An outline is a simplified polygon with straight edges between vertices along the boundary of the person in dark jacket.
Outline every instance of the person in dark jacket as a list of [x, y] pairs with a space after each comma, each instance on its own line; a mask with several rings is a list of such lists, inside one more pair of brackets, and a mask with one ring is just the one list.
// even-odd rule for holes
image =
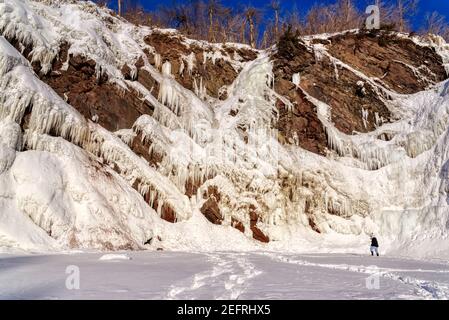
[[378, 247], [379, 247], [377, 239], [374, 235], [372, 236], [371, 237], [371, 244], [370, 249], [372, 257], [373, 256], [375, 252], [377, 256], [379, 256]]

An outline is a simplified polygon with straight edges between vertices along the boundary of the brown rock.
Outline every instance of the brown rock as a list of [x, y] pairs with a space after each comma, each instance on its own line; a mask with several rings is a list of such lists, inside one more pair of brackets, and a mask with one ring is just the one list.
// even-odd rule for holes
[[[316, 114], [316, 107], [306, 99], [306, 93], [327, 104], [331, 107], [332, 120], [338, 129], [347, 134], [354, 134], [354, 132], [369, 132], [376, 128], [375, 112], [387, 121], [392, 121], [390, 112], [377, 92], [368, 84], [364, 84], [363, 94], [357, 94], [361, 90], [358, 84], [362, 79], [352, 72], [333, 64], [329, 59], [324, 58], [320, 61], [315, 61], [315, 57], [302, 42], [288, 43], [295, 46], [293, 57], [285, 57], [279, 52], [273, 55], [275, 83], [275, 91], [288, 98], [293, 105], [292, 112], [287, 111], [283, 103], [278, 101], [277, 105], [280, 115], [277, 127], [280, 132], [280, 140], [284, 143], [296, 143], [303, 148], [318, 154], [325, 155], [327, 146], [327, 138], [323, 127]], [[339, 40], [323, 41], [324, 45], [339, 48], [330, 52], [347, 63], [353, 55], [352, 46], [348, 46], [346, 35], [342, 35]], [[293, 74], [298, 72], [301, 76], [300, 88], [296, 88], [291, 81]], [[364, 121], [362, 114], [362, 108], [368, 111], [368, 120]], [[397, 68], [396, 64], [389, 64], [390, 69]], [[385, 67], [385, 57], [382, 56], [383, 69]], [[368, 61], [358, 62], [365, 65]], [[334, 41], [342, 44], [337, 46]], [[383, 75], [376, 74], [379, 78]], [[401, 82], [397, 78], [395, 82]], [[362, 56], [370, 56], [366, 54]]]
[[279, 140], [283, 143], [296, 143], [303, 148], [312, 152], [319, 154], [324, 155], [327, 144], [326, 136], [321, 123], [317, 116], [314, 106], [306, 98], [304, 93], [291, 82], [292, 74], [300, 72], [302, 77], [303, 72], [309, 69], [313, 69], [316, 63], [314, 55], [309, 52], [303, 43], [299, 42], [291, 45], [295, 45], [293, 59], [290, 57], [282, 56], [279, 52], [273, 56], [274, 70], [274, 88], [276, 92], [284, 96], [288, 97], [294, 108], [293, 112], [288, 111], [285, 105], [279, 100], [276, 105], [279, 111], [279, 119], [275, 127], [279, 130]]
[[[358, 35], [354, 34], [339, 35], [332, 38], [328, 48], [331, 54], [344, 62], [361, 71], [367, 76], [381, 78], [381, 81], [397, 92], [407, 94], [415, 93], [425, 89], [428, 85], [445, 80], [447, 75], [443, 66], [441, 57], [431, 48], [417, 45], [412, 40], [397, 36], [393, 33], [381, 32], [373, 35], [365, 34]], [[408, 65], [416, 69], [420, 75], [416, 75]]]
[[154, 151], [150, 153], [151, 141], [145, 140], [144, 142], [142, 139], [142, 134], [139, 132], [133, 140], [131, 146], [131, 148], [135, 154], [143, 158], [148, 161], [150, 165], [157, 167], [160, 162], [162, 161], [163, 157], [163, 155], [161, 155], [155, 152]]
[[135, 80], [132, 77], [131, 72], [131, 68], [126, 64], [124, 64], [121, 70], [121, 71], [123, 75], [126, 80]]
[[153, 96], [157, 98], [158, 97], [159, 87], [159, 83], [153, 78], [149, 72], [145, 70], [139, 69], [138, 72], [137, 77], [137, 81], [143, 85], [147, 90], [151, 92]]
[[252, 227], [253, 226], [258, 222], [259, 218], [259, 217], [256, 211], [256, 207], [255, 206], [251, 204], [249, 208], [250, 223]]
[[[173, 223], [177, 222], [177, 217], [176, 213], [167, 203], [163, 203], [162, 205], [160, 215], [161, 213], [161, 218], [169, 222]], [[157, 194], [154, 199], [151, 207], [156, 211], [158, 210], [159, 206], [159, 198]], [[147, 193], [143, 195], [145, 201], [149, 204], [150, 204], [151, 196], [150, 198], [151, 193], [149, 192], [156, 192], [153, 190], [151, 190], [147, 192]], [[136, 190], [138, 191], [138, 187], [141, 182], [141, 180], [140, 179], [136, 179], [133, 184], [132, 187]], [[160, 240], [159, 236], [158, 239]]]
[[213, 197], [211, 197], [204, 203], [200, 210], [202, 213], [211, 223], [216, 224], [221, 224], [223, 220], [223, 216], [221, 215], [217, 200]]
[[203, 181], [198, 181], [191, 178], [188, 178], [185, 185], [186, 192], [184, 193], [189, 197], [193, 197], [191, 196], [196, 195], [199, 188], [202, 185]]
[[177, 219], [175, 211], [169, 206], [165, 203], [162, 205], [161, 214], [161, 218], [169, 222], [174, 223], [178, 220]]
[[[224, 86], [229, 86], [237, 78], [237, 73], [229, 62], [218, 58], [215, 64], [209, 59], [203, 65], [203, 50], [212, 50], [212, 47], [204, 49], [196, 45], [187, 46], [182, 43], [182, 39], [178, 34], [171, 35], [163, 33], [154, 32], [145, 38], [145, 42], [154, 47], [157, 53], [159, 53], [164, 61], [169, 61], [172, 66], [172, 74], [179, 83], [187, 89], [193, 90], [195, 78], [198, 86], [201, 78], [206, 90], [207, 94], [217, 98], [224, 99], [228, 96], [224, 94], [219, 95], [220, 88]], [[185, 70], [181, 75], [179, 73], [182, 56], [187, 56], [193, 52], [196, 57], [196, 65], [190, 74]], [[255, 58], [256, 54], [250, 50], [241, 49], [241, 57], [246, 56], [244, 59], [251, 57]], [[154, 64], [154, 56], [148, 53], [148, 58], [150, 63]]]
[[243, 233], [245, 232], [245, 228], [242, 222], [238, 220], [233, 217], [231, 219], [231, 225], [238, 230]]
[[313, 230], [318, 233], [322, 233], [321, 232], [316, 223], [315, 220], [314, 216], [310, 215], [308, 217], [308, 221], [309, 225], [312, 229]]
[[136, 68], [139, 69], [143, 67], [145, 65], [144, 60], [142, 56], [141, 55], [135, 65]]
[[267, 243], [270, 241], [269, 237], [264, 234], [259, 228], [255, 226], [251, 226], [251, 229], [253, 233], [253, 238], [261, 242]]
[[[109, 131], [115, 131], [125, 128], [131, 128], [137, 118], [144, 114], [152, 115], [154, 108], [146, 99], [142, 101], [137, 93], [131, 89], [124, 91], [112, 84], [104, 82], [107, 78], [104, 74], [98, 82], [95, 70], [95, 61], [79, 56], [71, 56], [69, 62], [69, 68], [65, 71], [60, 69], [58, 73], [51, 73], [40, 78], [51, 87], [63, 98], [68, 98], [67, 101], [88, 119], [92, 119], [96, 115], [98, 118], [98, 123]], [[61, 62], [56, 62], [53, 66], [58, 67]]]

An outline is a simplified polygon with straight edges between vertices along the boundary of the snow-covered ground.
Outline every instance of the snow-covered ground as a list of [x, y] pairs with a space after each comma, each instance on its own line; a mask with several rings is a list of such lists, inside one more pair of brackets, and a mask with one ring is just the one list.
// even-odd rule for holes
[[251, 253], [233, 252], [190, 253], [182, 252], [152, 252], [146, 251], [109, 254], [93, 253], [74, 253], [51, 255], [19, 255], [0, 254], [0, 298], [5, 299], [449, 299], [449, 261], [426, 261], [387, 256], [375, 257], [358, 254], [285, 254], [270, 252], [255, 252]]

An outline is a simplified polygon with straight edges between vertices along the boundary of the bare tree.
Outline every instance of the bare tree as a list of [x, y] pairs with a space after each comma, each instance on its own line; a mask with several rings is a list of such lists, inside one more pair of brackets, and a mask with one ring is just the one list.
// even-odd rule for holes
[[353, 9], [353, 7], [352, 0], [340, 0], [338, 4], [339, 6], [339, 8], [343, 14], [343, 16], [342, 17], [345, 23], [345, 24], [349, 24], [350, 21], [352, 17], [351, 17]]
[[439, 35], [443, 35], [447, 31], [448, 25], [446, 22], [446, 18], [442, 15], [441, 15], [437, 12], [435, 11], [431, 13], [427, 13], [425, 16], [425, 23], [423, 31], [426, 33], [436, 34]]
[[449, 27], [447, 27], [442, 35], [442, 36], [446, 41], [447, 42], [449, 43]]
[[260, 45], [260, 48], [264, 48], [268, 47], [269, 36], [270, 32], [269, 28], [266, 27], [263, 33]]
[[[136, 24], [175, 28], [188, 37], [215, 42], [236, 42], [247, 43], [253, 47], [268, 47], [275, 43], [286, 30], [287, 25], [291, 27], [292, 32], [303, 34], [313, 34], [335, 32], [358, 28], [362, 25], [365, 17], [364, 13], [358, 11], [355, 5], [356, 0], [336, 0], [331, 4], [323, 4], [315, 5], [301, 16], [295, 4], [286, 14], [281, 13], [281, 0], [270, 0], [269, 5], [262, 8], [257, 8], [252, 6], [235, 8], [225, 6], [218, 0], [175, 0], [169, 5], [163, 4], [153, 11], [146, 11], [143, 7], [138, 5], [139, 1], [129, 0], [117, 0], [119, 15]], [[394, 21], [399, 31], [406, 31], [408, 27], [408, 20], [416, 12], [418, 0], [364, 0], [370, 4], [375, 3], [380, 9], [382, 24], [389, 24], [394, 28]], [[422, 31], [434, 32], [449, 38], [449, 29], [444, 22], [443, 18], [435, 12], [426, 16], [426, 26]], [[271, 10], [269, 17], [263, 15], [264, 10]], [[108, 0], [93, 0], [98, 3]]]
[[122, 2], [121, 13], [123, 18], [137, 25], [150, 25], [153, 21], [153, 14], [147, 11], [140, 5], [139, 1], [127, 0], [121, 0]]
[[378, 0], [376, 0], [376, 4], [379, 8], [380, 12], [380, 17], [381, 23], [386, 24], [394, 24], [395, 7], [394, 4], [387, 4], [386, 1]]
[[109, 1], [107, 0], [95, 0], [92, 2], [97, 3], [98, 6], [103, 7], [108, 7], [109, 3]]
[[256, 26], [256, 20], [259, 18], [260, 14], [260, 10], [254, 7], [249, 7], [245, 10], [246, 22], [248, 23], [249, 27], [249, 43], [251, 47], [255, 48], [256, 46], [256, 29], [255, 24]]
[[217, 32], [216, 32], [220, 39], [216, 39], [222, 42], [238, 42], [240, 39], [240, 28], [242, 24], [244, 24], [245, 20], [239, 12], [234, 12], [230, 7], [221, 6], [218, 16], [218, 22], [216, 23], [217, 27]]
[[216, 41], [214, 31], [214, 16], [217, 10], [216, 5], [216, 1], [214, 0], [209, 0], [208, 5], [208, 16], [209, 24], [208, 37], [209, 41], [214, 42]]
[[353, 0], [339, 0], [334, 6], [335, 9], [331, 10], [334, 12], [334, 16], [332, 19], [334, 22], [336, 30], [334, 31], [341, 31], [351, 29], [359, 28], [362, 22], [362, 15], [357, 9], [354, 5]]
[[282, 33], [286, 32], [288, 28], [289, 25], [294, 32], [298, 31], [296, 30], [301, 31], [304, 27], [301, 22], [301, 18], [300, 13], [295, 3], [290, 12], [285, 16], [284, 21], [282, 27]]
[[274, 38], [277, 39], [279, 35], [279, 28], [280, 10], [280, 1], [276, 0], [272, 0], [270, 4], [271, 9], [274, 11], [274, 24], [273, 28]]
[[329, 8], [323, 5], [314, 5], [308, 12], [306, 18], [304, 28], [305, 34], [315, 34], [322, 33], [326, 32], [332, 28], [328, 23], [331, 19], [330, 18], [330, 13]]
[[396, 14], [398, 23], [399, 31], [401, 32], [405, 32], [408, 28], [408, 23], [407, 18], [415, 14], [416, 13], [419, 0], [397, 0], [396, 9]]
[[240, 42], [242, 43], [246, 43], [246, 35], [245, 37], [246, 32], [246, 28], [247, 20], [246, 15], [245, 18], [242, 22], [241, 20], [240, 35]]

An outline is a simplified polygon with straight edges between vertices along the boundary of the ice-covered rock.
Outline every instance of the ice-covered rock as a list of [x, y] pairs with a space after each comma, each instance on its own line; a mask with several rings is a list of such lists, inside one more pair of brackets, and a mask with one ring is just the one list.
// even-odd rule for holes
[[[250, 250], [257, 248], [284, 250], [302, 250], [311, 244], [323, 243], [323, 250], [347, 246], [362, 247], [372, 231], [383, 238], [385, 247], [399, 250], [412, 240], [427, 248], [439, 239], [447, 249], [448, 219], [448, 82], [433, 83], [425, 79], [426, 90], [402, 95], [387, 83], [392, 79], [371, 76], [358, 65], [353, 65], [335, 54], [325, 40], [331, 37], [353, 37], [352, 32], [301, 39], [301, 62], [291, 74], [282, 75], [272, 51], [253, 51], [239, 44], [225, 44], [234, 54], [227, 54], [222, 46], [178, 37], [184, 51], [173, 59], [160, 53], [151, 44], [152, 28], [135, 26], [87, 1], [0, 1], [0, 237], [25, 249], [93, 248], [105, 250], [141, 249], [156, 245], [167, 249]], [[89, 93], [94, 83], [117, 93], [114, 97], [131, 95], [136, 99], [123, 99], [123, 108], [107, 117], [118, 120], [132, 106], [135, 113], [134, 125], [111, 132], [102, 127], [103, 111], [95, 102], [110, 102], [109, 92], [96, 93], [82, 109], [77, 98], [48, 80], [51, 75], [71, 80], [71, 71], [84, 69], [90, 80], [70, 90]], [[237, 74], [230, 85], [226, 83], [219, 99], [211, 96], [207, 81], [215, 81], [206, 71], [228, 62]], [[440, 40], [426, 41], [413, 38], [415, 45], [432, 47], [446, 65], [449, 50]], [[430, 72], [409, 62], [397, 63], [414, 77]], [[322, 76], [333, 80], [334, 88], [321, 88]], [[296, 72], [304, 68], [321, 68], [323, 75], [312, 72]], [[22, 54], [24, 48], [33, 49], [29, 58]], [[123, 65], [128, 65], [130, 76], [122, 74]], [[176, 34], [174, 30], [158, 30], [159, 33]], [[347, 105], [348, 101], [359, 101], [360, 105]], [[343, 100], [337, 108], [331, 102]], [[355, 99], [345, 99], [342, 92]], [[203, 74], [197, 74], [200, 64]], [[64, 42], [67, 54], [61, 49]]]

